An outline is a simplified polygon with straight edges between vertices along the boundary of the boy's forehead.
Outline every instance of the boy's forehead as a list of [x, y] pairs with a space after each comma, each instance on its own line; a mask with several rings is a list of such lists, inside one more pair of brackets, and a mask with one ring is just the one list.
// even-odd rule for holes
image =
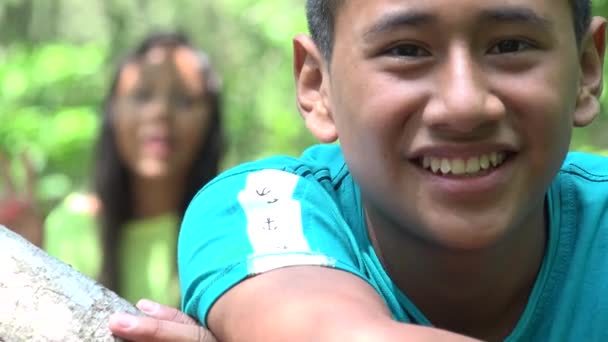
[[543, 19], [560, 17], [565, 15], [565, 19], [571, 20], [571, 8], [568, 0], [427, 0], [376, 0], [372, 1], [362, 0], [345, 0], [338, 10], [336, 21], [336, 31], [340, 30], [340, 26], [356, 30], [362, 25], [374, 25], [385, 17], [399, 15], [410, 16], [409, 21], [399, 18], [404, 23], [412, 23], [421, 19], [433, 19], [438, 22], [448, 19], [454, 21], [473, 23], [477, 22], [482, 15], [495, 13], [495, 19], [503, 13], [505, 18], [512, 14]]
[[[551, 5], [561, 4], [565, 4], [569, 5], [572, 0], [460, 0], [456, 1], [450, 0], [379, 0], [372, 1], [364, 0], [345, 0], [338, 2], [337, 13], [339, 13], [343, 10], [349, 8], [353, 9], [357, 12], [364, 13], [367, 9], [366, 5], [372, 5], [377, 8], [390, 9], [396, 8], [429, 9], [439, 8], [449, 10], [456, 8], [470, 7], [475, 8], [482, 8], [486, 6], [528, 6], [532, 7], [543, 6], [551, 7]], [[454, 14], [464, 15], [467, 12], [458, 11]]]

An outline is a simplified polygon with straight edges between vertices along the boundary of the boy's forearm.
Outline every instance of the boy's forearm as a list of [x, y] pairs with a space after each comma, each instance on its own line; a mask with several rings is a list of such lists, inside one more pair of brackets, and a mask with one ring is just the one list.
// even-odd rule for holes
[[473, 339], [437, 329], [396, 322], [385, 303], [373, 288], [361, 279], [347, 272], [328, 268], [313, 266], [300, 266], [280, 269], [250, 278], [229, 290], [215, 303], [210, 312], [208, 322], [212, 332], [221, 342], [260, 341], [266, 342], [281, 341], [355, 341], [438, 341], [457, 342], [474, 341]]
[[[392, 320], [387, 319], [374, 323], [366, 324], [359, 327], [353, 327], [349, 335], [347, 340], [356, 342], [373, 341], [396, 341], [429, 342], [473, 342], [478, 340], [465, 336], [439, 329], [428, 327], [419, 326], [411, 324], [400, 323]], [[341, 339], [337, 338], [332, 341], [338, 341]]]
[[333, 314], [329, 316], [317, 313], [313, 315], [283, 315], [267, 325], [259, 321], [255, 329], [247, 330], [253, 334], [239, 332], [237, 337], [233, 335], [234, 339], [230, 338], [221, 341], [227, 342], [254, 341], [262, 341], [267, 342], [288, 340], [293, 342], [316, 341], [340, 342], [344, 341], [361, 342], [377, 341], [392, 342], [479, 342], [479, 340], [440, 329], [397, 322], [389, 318], [359, 319], [347, 313], [338, 318]]

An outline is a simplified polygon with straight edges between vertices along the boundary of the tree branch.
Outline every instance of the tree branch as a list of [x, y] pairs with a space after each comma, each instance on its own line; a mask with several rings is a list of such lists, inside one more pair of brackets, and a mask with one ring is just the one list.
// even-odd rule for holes
[[135, 307], [114, 293], [33, 245], [17, 234], [0, 225], [0, 341], [120, 341], [121, 339], [114, 337], [108, 328], [108, 319], [111, 314], [119, 311], [141, 315]]

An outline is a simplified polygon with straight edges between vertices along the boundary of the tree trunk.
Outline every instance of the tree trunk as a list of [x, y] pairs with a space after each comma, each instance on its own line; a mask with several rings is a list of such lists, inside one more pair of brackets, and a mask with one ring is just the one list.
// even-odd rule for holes
[[122, 341], [112, 335], [108, 328], [108, 319], [111, 314], [119, 311], [140, 314], [135, 307], [109, 290], [33, 245], [20, 236], [0, 225], [0, 342], [41, 341]]

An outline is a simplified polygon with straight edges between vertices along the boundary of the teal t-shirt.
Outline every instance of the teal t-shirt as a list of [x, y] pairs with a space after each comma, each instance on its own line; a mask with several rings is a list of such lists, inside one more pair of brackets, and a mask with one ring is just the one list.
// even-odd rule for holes
[[[183, 221], [178, 244], [178, 261], [182, 294], [182, 309], [205, 324], [210, 307], [222, 294], [247, 277], [282, 267], [297, 265], [321, 265], [348, 271], [367, 281], [383, 298], [396, 320], [422, 325], [432, 325], [421, 311], [397, 288], [383, 268], [369, 240], [359, 190], [347, 168], [339, 145], [319, 145], [308, 149], [301, 158], [276, 157], [242, 165], [224, 173], [208, 184], [192, 201]], [[550, 227], [547, 251], [535, 285], [524, 313], [507, 341], [608, 341], [608, 271], [608, 158], [579, 153], [570, 153], [547, 193]]]

